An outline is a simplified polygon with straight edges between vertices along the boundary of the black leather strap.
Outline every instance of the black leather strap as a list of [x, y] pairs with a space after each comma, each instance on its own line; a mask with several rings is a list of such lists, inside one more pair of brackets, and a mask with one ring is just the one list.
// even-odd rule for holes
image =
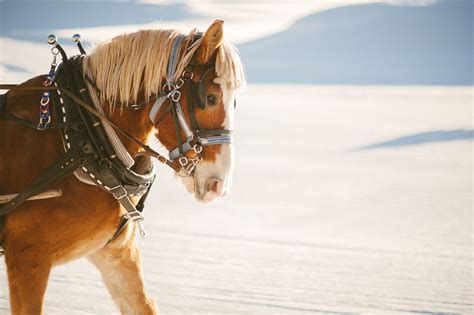
[[[125, 215], [123, 216], [122, 216], [118, 227], [116, 231], [112, 237], [107, 243], [106, 245], [118, 238], [125, 229], [132, 219], [129, 215]], [[138, 203], [135, 207], [135, 209], [141, 213], [144, 209], [144, 205], [147, 198], [151, 189], [151, 188], [152, 183], [148, 188], [146, 192], [143, 194]]]
[[6, 94], [0, 94], [0, 114], [4, 112], [5, 112], [6, 96]]
[[22, 204], [30, 197], [42, 192], [50, 186], [55, 184], [68, 175], [72, 173], [77, 169], [94, 159], [94, 156], [90, 155], [84, 155], [83, 152], [78, 151], [70, 151], [64, 154], [50, 166], [44, 170], [20, 193], [8, 203], [0, 205], [0, 216], [6, 215]]
[[[18, 117], [12, 114], [4, 112], [5, 113], [0, 113], [0, 117], [10, 120], [14, 121], [19, 124], [29, 128], [36, 129], [37, 129], [38, 125], [38, 123], [34, 123], [28, 120], [21, 118]], [[56, 129], [61, 129], [65, 128], [66, 125], [62, 123], [50, 123], [43, 129], [41, 130]]]
[[[39, 123], [35, 123], [25, 119], [18, 117], [6, 111], [6, 107], [7, 95], [5, 94], [0, 94], [0, 117], [6, 119], [8, 119], [14, 121], [19, 124], [29, 128], [37, 129]], [[61, 123], [51, 123], [47, 125], [45, 129], [61, 129], [65, 128], [65, 124]]]

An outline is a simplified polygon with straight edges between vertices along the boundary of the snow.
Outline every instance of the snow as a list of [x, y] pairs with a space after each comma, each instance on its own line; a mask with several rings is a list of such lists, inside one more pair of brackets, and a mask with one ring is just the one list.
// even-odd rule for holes
[[[265, 85], [250, 84], [245, 94], [239, 97], [236, 115], [236, 165], [233, 188], [230, 195], [210, 205], [197, 204], [166, 168], [160, 166], [158, 179], [146, 208], [147, 239], [140, 240], [147, 288], [157, 301], [163, 314], [237, 314], [372, 313], [396, 314], [417, 313], [445, 313], [468, 314], [473, 308], [472, 231], [473, 227], [472, 208], [472, 87]], [[114, 314], [118, 313], [95, 269], [85, 259], [53, 269], [46, 296], [46, 314]], [[0, 262], [0, 313], [8, 313], [8, 295], [4, 264]]]

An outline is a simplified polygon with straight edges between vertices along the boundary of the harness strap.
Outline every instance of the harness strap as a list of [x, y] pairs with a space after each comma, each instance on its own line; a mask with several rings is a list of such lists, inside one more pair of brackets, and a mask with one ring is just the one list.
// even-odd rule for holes
[[180, 125], [186, 136], [187, 141], [191, 141], [193, 138], [193, 133], [190, 128], [186, 121], [186, 119], [181, 105], [179, 101], [175, 103], [176, 107], [176, 108], [178, 116], [178, 121]]
[[[6, 107], [5, 109], [6, 101], [7, 97], [6, 94], [0, 94], [0, 117], [14, 121], [19, 124], [33, 129], [37, 129], [38, 125], [38, 123], [34, 123], [30, 121], [16, 116], [8, 112], [6, 112]], [[62, 123], [57, 123], [51, 124], [51, 123], [47, 125], [44, 129], [62, 129], [66, 127], [66, 125]]]
[[[36, 129], [38, 129], [38, 123], [34, 123], [30, 121], [16, 116], [10, 113], [4, 112], [0, 112], [0, 117], [14, 121], [19, 124], [29, 128]], [[42, 130], [53, 129], [64, 129], [67, 125], [63, 123], [49, 123], [49, 124], [45, 126]]]
[[[114, 234], [110, 240], [108, 241], [106, 245], [118, 238], [125, 229], [132, 219], [131, 217], [126, 214], [121, 217], [120, 221], [119, 226]], [[145, 202], [148, 196], [155, 178], [154, 178], [152, 182], [146, 191], [141, 197], [138, 203], [135, 207], [135, 209], [141, 213], [143, 212]]]
[[94, 155], [84, 155], [84, 153], [79, 151], [72, 150], [65, 153], [50, 166], [41, 172], [25, 189], [9, 202], [0, 206], [0, 216], [6, 215], [22, 204], [30, 197], [42, 192], [49, 186], [55, 184], [68, 175], [74, 172], [78, 168], [95, 159]]
[[176, 159], [182, 154], [180, 151], [181, 147], [184, 152], [187, 152], [193, 149], [193, 147], [189, 141], [188, 141], [177, 147], [169, 152], [169, 158], [172, 160]]
[[[218, 135], [220, 136], [200, 137], [199, 139], [199, 143], [203, 146], [208, 146], [220, 144], [227, 144], [232, 143], [232, 136], [230, 135]], [[179, 157], [180, 154], [179, 147], [176, 148], [170, 151], [169, 156], [170, 159], [173, 160]], [[193, 149], [193, 146], [189, 140], [182, 145], [184, 152], [187, 152]]]
[[0, 94], [0, 114], [6, 111], [5, 110], [4, 108], [6, 103], [6, 95], [4, 94]]
[[155, 158], [162, 163], [167, 165], [177, 172], [180, 171], [179, 167], [174, 164], [165, 157], [154, 150], [122, 129], [112, 122], [104, 115], [100, 113], [90, 106], [67, 89], [63, 88], [59, 89], [59, 88], [55, 86], [43, 87], [26, 87], [10, 84], [0, 84], [0, 89], [21, 90], [60, 90], [64, 94], [71, 98], [75, 102], [82, 107], [92, 114], [102, 119], [107, 121], [112, 127], [118, 131], [127, 138], [139, 146], [144, 149], [145, 152], [140, 152], [136, 154], [136, 156], [145, 155], [150, 156]]
[[130, 140], [142, 148], [146, 151], [146, 153], [142, 152], [136, 155], [148, 155], [156, 158], [162, 163], [166, 164], [172, 168], [179, 173], [179, 168], [170, 161], [168, 159], [152, 149], [148, 146], [125, 131], [112, 122], [104, 115], [100, 113], [79, 98], [67, 89], [62, 89], [59, 90], [65, 94], [69, 97], [79, 105], [94, 115], [106, 121], [113, 127], [123, 135]]
[[160, 109], [163, 104], [167, 99], [167, 97], [166, 96], [162, 96], [158, 98], [157, 98], [152, 107], [149, 113], [149, 118], [152, 123], [155, 124], [156, 120], [156, 117]]

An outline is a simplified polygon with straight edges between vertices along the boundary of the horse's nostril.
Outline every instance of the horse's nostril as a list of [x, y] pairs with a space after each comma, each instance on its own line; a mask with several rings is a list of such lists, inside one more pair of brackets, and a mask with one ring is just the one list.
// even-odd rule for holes
[[223, 191], [223, 182], [220, 180], [216, 178], [212, 178], [210, 179], [209, 179], [206, 185], [206, 191], [214, 193], [218, 195], [221, 195]]

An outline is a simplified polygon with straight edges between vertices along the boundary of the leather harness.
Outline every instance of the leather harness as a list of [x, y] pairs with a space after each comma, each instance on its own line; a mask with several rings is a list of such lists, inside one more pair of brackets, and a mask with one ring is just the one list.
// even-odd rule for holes
[[[214, 69], [214, 65], [204, 65], [205, 70], [198, 83], [192, 81], [194, 67], [202, 66], [191, 59], [177, 83], [168, 84], [162, 93], [158, 95], [150, 113], [156, 113], [151, 119], [156, 127], [167, 114], [171, 112], [179, 145], [169, 153], [169, 159], [161, 155], [117, 126], [90, 105], [92, 102], [84, 78], [93, 87], [96, 93], [100, 93], [92, 80], [82, 72], [82, 56], [75, 56], [69, 59], [56, 41], [55, 47], [62, 53], [63, 61], [54, 73], [53, 85], [40, 87], [25, 87], [13, 85], [0, 85], [0, 89], [36, 90], [51, 91], [55, 122], [49, 123], [42, 129], [55, 129], [59, 131], [63, 140], [65, 152], [55, 162], [40, 173], [26, 188], [10, 201], [0, 206], [0, 218], [9, 213], [22, 204], [30, 197], [41, 192], [70, 174], [80, 169], [99, 187], [113, 196], [127, 212], [121, 219], [119, 226], [109, 242], [117, 238], [130, 221], [137, 223], [142, 236], [146, 236], [142, 225], [144, 204], [155, 178], [153, 163], [148, 162], [149, 167], [142, 175], [125, 165], [118, 157], [104, 129], [103, 122], [107, 122], [118, 132], [141, 147], [144, 151], [139, 152], [137, 159], [146, 160], [152, 157], [169, 166], [175, 171], [184, 176], [192, 176], [197, 163], [202, 159], [202, 146], [227, 143], [231, 143], [230, 129], [209, 130], [200, 128], [195, 116], [196, 107], [203, 109], [206, 105], [204, 78]], [[38, 125], [7, 112], [5, 106], [9, 94], [0, 95], [0, 118], [12, 120], [26, 127], [39, 129]], [[180, 103], [181, 89], [185, 85], [189, 88], [187, 102], [191, 128], [187, 123]], [[156, 121], [156, 114], [165, 100], [169, 100], [169, 106], [160, 119]], [[190, 159], [184, 154], [193, 149], [197, 156]], [[133, 110], [142, 108], [146, 102], [128, 107]], [[141, 197], [136, 205], [132, 202], [131, 197]], [[186, 142], [181, 142], [181, 129], [186, 137]], [[180, 168], [173, 163], [177, 158], [181, 166]]]

